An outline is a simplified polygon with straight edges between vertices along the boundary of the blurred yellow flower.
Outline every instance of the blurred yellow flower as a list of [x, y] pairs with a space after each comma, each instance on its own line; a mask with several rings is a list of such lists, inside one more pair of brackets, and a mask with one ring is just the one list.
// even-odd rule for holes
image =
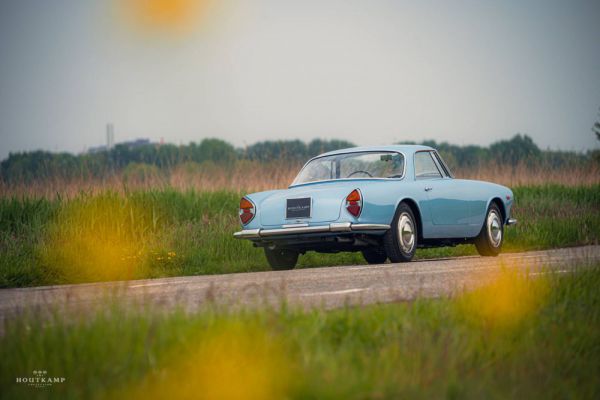
[[278, 338], [268, 334], [264, 329], [256, 325], [239, 322], [224, 322], [203, 332], [199, 332], [193, 342], [178, 350], [169, 362], [155, 369], [142, 380], [137, 386], [123, 390], [117, 397], [128, 398], [161, 399], [166, 398], [189, 399], [280, 399], [288, 397], [292, 382], [292, 364], [282, 343]]
[[547, 294], [548, 288], [547, 281], [541, 278], [533, 279], [515, 268], [511, 269], [503, 268], [500, 272], [491, 277], [491, 282], [458, 298], [458, 307], [463, 316], [476, 323], [491, 328], [505, 328], [514, 326], [529, 317], [540, 308]]
[[201, 17], [205, 14], [212, 0], [119, 0], [114, 3], [126, 18], [136, 26], [144, 28], [148, 30], [171, 33], [179, 33], [188, 31], [196, 25]]

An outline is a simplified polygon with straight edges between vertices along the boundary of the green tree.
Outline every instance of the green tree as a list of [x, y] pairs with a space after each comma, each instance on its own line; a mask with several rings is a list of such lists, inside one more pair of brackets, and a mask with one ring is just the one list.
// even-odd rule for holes
[[[596, 122], [595, 122], [593, 127], [592, 129], [596, 135], [597, 139], [600, 140], [600, 120]], [[599, 110], [598, 117], [600, 118], [600, 112]]]
[[492, 144], [489, 148], [491, 156], [495, 158], [498, 161], [505, 163], [515, 164], [521, 161], [526, 161], [531, 162], [540, 156], [541, 151], [529, 136], [525, 135], [517, 134], [512, 139], [499, 141]]
[[292, 160], [290, 161], [305, 160], [307, 157], [307, 145], [303, 142], [299, 140], [288, 140], [284, 141], [280, 140], [278, 141], [265, 141], [256, 143], [247, 147], [245, 151], [246, 158], [253, 160], [264, 161], [264, 162], [276, 160]]
[[207, 161], [211, 161], [217, 164], [228, 164], [233, 162], [236, 158], [236, 152], [234, 147], [229, 143], [220, 139], [212, 138], [206, 138], [200, 143], [195, 152], [197, 158], [193, 160], [198, 162]]
[[335, 139], [331, 140], [313, 139], [307, 146], [307, 158], [316, 156], [323, 153], [340, 149], [347, 148], [355, 147], [354, 143], [344, 140], [337, 140]]

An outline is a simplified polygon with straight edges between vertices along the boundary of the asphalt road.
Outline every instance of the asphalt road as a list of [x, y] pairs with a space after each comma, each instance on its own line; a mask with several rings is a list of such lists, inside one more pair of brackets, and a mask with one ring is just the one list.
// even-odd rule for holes
[[288, 271], [276, 271], [205, 276], [195, 276], [103, 283], [38, 287], [0, 290], [0, 320], [5, 320], [9, 324], [12, 317], [25, 312], [47, 313], [54, 309], [68, 309], [72, 311], [88, 312], [95, 306], [105, 304], [107, 300], [125, 304], [172, 308], [181, 306], [189, 311], [207, 304], [216, 304], [220, 306], [277, 305], [283, 300], [291, 304], [306, 307], [320, 306], [327, 308], [334, 308], [346, 305], [360, 305], [381, 302], [406, 301], [419, 297], [432, 297], [449, 296], [489, 281], [502, 268], [517, 268], [535, 276], [551, 273], [566, 273], [578, 266], [583, 268], [591, 267], [600, 260], [600, 245], [531, 252], [503, 254], [496, 258], [478, 256], [414, 261], [410, 263], [313, 268]]

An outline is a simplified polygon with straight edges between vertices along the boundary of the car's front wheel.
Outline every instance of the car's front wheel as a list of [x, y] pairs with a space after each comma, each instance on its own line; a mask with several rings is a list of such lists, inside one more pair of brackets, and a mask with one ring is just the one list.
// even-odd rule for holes
[[387, 255], [391, 262], [407, 262], [412, 260], [416, 251], [418, 234], [416, 221], [411, 208], [405, 203], [401, 203], [398, 207], [391, 226], [384, 236], [384, 245]]
[[299, 253], [295, 251], [284, 249], [270, 249], [265, 247], [264, 249], [267, 260], [269, 264], [273, 270], [289, 270], [294, 268], [297, 262], [299, 255]]
[[475, 245], [479, 254], [483, 256], [497, 256], [501, 250], [503, 242], [503, 222], [502, 215], [498, 207], [495, 203], [492, 203], [488, 209], [485, 220], [482, 228], [475, 240]]

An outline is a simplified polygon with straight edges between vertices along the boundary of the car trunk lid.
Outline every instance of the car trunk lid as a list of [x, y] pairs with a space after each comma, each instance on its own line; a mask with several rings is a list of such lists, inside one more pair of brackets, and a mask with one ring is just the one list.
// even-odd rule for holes
[[[329, 181], [321, 183], [316, 183], [294, 187], [277, 192], [263, 200], [260, 205], [260, 221], [263, 226], [280, 226], [284, 224], [306, 223], [310, 224], [332, 222], [339, 219], [344, 200], [349, 193], [358, 186], [356, 181]], [[306, 212], [306, 204], [310, 204], [310, 213]]]

